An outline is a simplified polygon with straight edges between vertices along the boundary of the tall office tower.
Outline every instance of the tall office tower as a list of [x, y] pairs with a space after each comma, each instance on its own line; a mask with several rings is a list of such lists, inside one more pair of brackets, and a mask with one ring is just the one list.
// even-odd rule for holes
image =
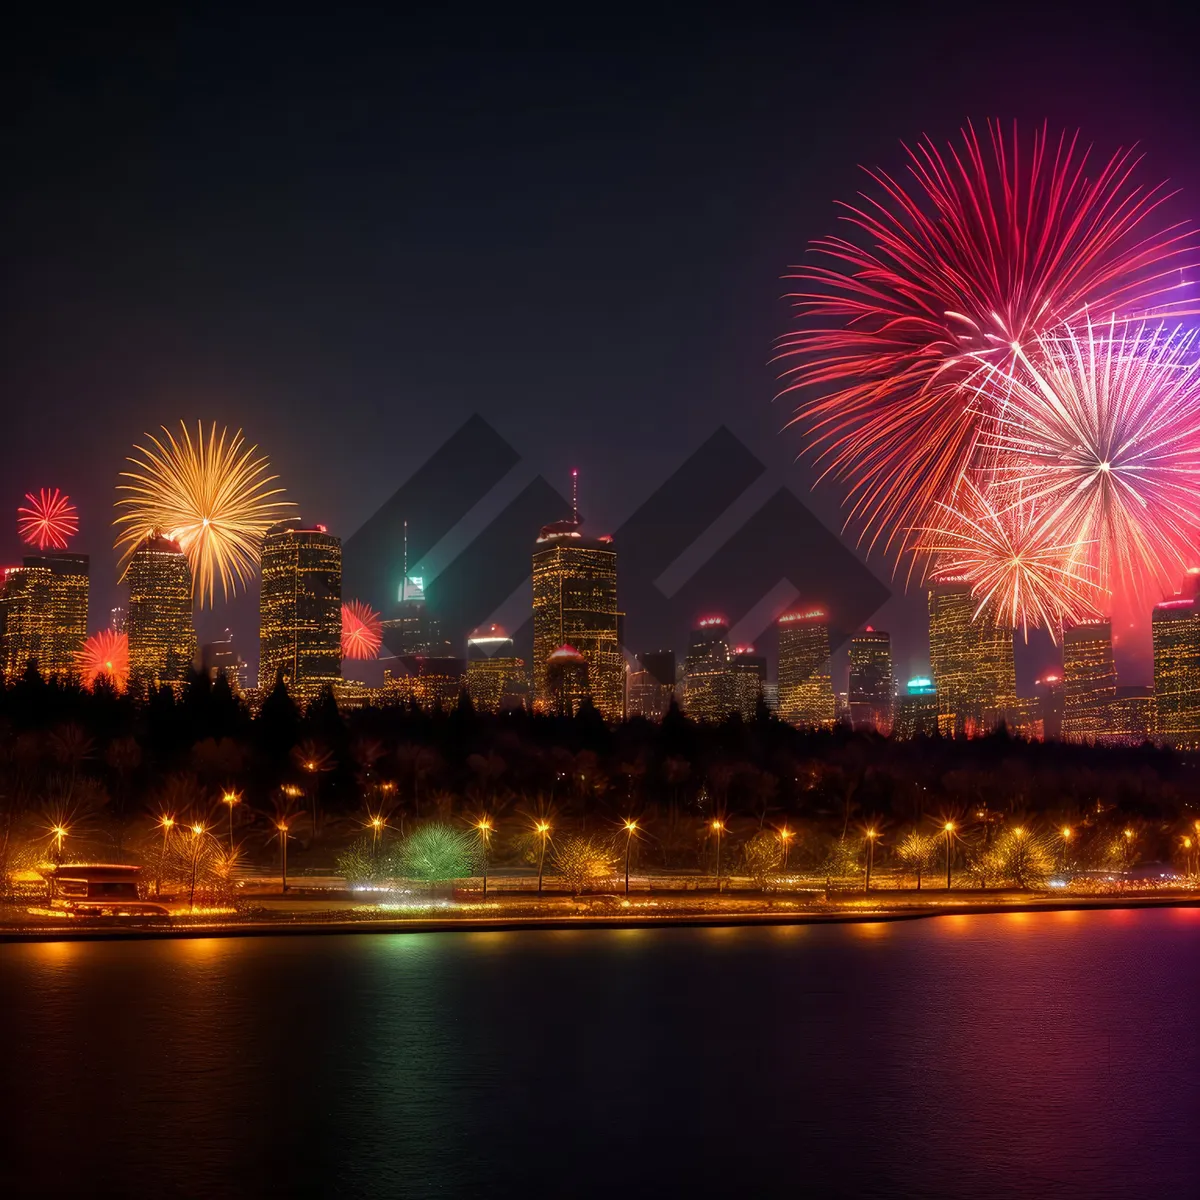
[[652, 720], [658, 720], [665, 714], [675, 693], [676, 671], [676, 657], [674, 652], [669, 650], [638, 654], [636, 666], [629, 672], [627, 682], [627, 711], [629, 716], [639, 716]]
[[594, 695], [590, 683], [590, 664], [580, 652], [568, 645], [563, 645], [547, 656], [545, 664], [544, 681], [546, 701], [543, 711], [560, 716], [570, 716], [576, 714], [585, 699]]
[[1039, 713], [1042, 724], [1042, 738], [1046, 741], [1057, 741], [1062, 739], [1065, 704], [1064, 688], [1062, 676], [1051, 671], [1035, 681], [1035, 692], [1040, 702]]
[[696, 720], [723, 721], [734, 708], [733, 683], [729, 662], [728, 623], [723, 617], [711, 616], [702, 619], [691, 632], [684, 665], [683, 710]]
[[200, 654], [201, 668], [213, 681], [220, 675], [224, 675], [233, 691], [239, 692], [244, 684], [243, 676], [246, 664], [234, 646], [231, 630], [225, 629], [222, 638], [202, 645]]
[[192, 614], [192, 578], [188, 560], [178, 543], [156, 532], [141, 543], [130, 558], [126, 572], [129, 594], [127, 625], [130, 681], [148, 686], [179, 685], [185, 682], [195, 663], [197, 643]]
[[1106, 732], [1109, 716], [1109, 706], [1116, 693], [1116, 675], [1114, 663], [1110, 619], [1098, 619], [1078, 623], [1063, 629], [1063, 691], [1064, 703], [1062, 733], [1064, 740], [1093, 742]]
[[1096, 740], [1102, 744], [1111, 745], [1136, 746], [1154, 738], [1156, 725], [1156, 709], [1153, 688], [1139, 685], [1122, 685], [1116, 687], [1114, 696], [1107, 704], [1108, 713], [1104, 731]]
[[1156, 606], [1152, 615], [1152, 635], [1154, 655], [1154, 701], [1157, 738], [1166, 745], [1187, 749], [1200, 747], [1200, 608], [1194, 595], [1181, 594]]
[[996, 625], [986, 610], [973, 622], [974, 638], [973, 649], [975, 666], [972, 686], [970, 692], [974, 711], [978, 713], [977, 727], [986, 730], [997, 728], [1002, 722], [1011, 727], [1017, 722], [1017, 698], [1014, 647], [1014, 629]]
[[299, 701], [311, 701], [325, 686], [334, 686], [341, 678], [341, 541], [320, 525], [305, 527], [297, 518], [276, 524], [264, 535], [261, 557], [259, 690], [265, 695], [271, 691], [280, 672], [292, 696]]
[[778, 694], [779, 714], [783, 720], [801, 727], [832, 727], [836, 716], [836, 706], [830, 671], [830, 648], [829, 629], [825, 612], [818, 609], [784, 614], [778, 620]]
[[532, 555], [534, 667], [534, 706], [542, 711], [553, 711], [559, 699], [551, 695], [548, 677], [550, 655], [565, 645], [574, 648], [587, 663], [587, 679], [593, 705], [607, 721], [620, 721], [624, 714], [625, 665], [620, 643], [617, 592], [617, 560], [611, 537], [586, 538], [576, 509], [571, 519], [543, 526]]
[[480, 711], [492, 713], [524, 707], [528, 699], [528, 682], [524, 660], [516, 656], [513, 641], [500, 626], [494, 624], [474, 632], [467, 641], [466, 682], [467, 692], [475, 708]]
[[51, 553], [24, 557], [22, 567], [9, 569], [6, 573], [0, 611], [3, 633], [3, 672], [9, 680], [19, 677], [32, 660], [44, 678], [68, 678], [76, 673], [75, 657], [87, 637], [89, 574], [89, 556], [64, 553]]
[[732, 709], [747, 721], [754, 718], [760, 700], [763, 699], [767, 676], [767, 665], [765, 656], [756, 654], [752, 646], [740, 646], [734, 648], [730, 656], [731, 689]]
[[869, 628], [851, 638], [849, 655], [850, 661], [848, 702], [851, 725], [856, 729], [873, 729], [886, 736], [890, 734], [893, 722], [895, 694], [890, 634]]
[[123, 633], [127, 632], [127, 622], [128, 616], [126, 607], [118, 605], [114, 607], [110, 610], [110, 626], [113, 631], [117, 633]]
[[909, 680], [897, 706], [894, 727], [895, 736], [902, 741], [920, 735], [931, 736], [938, 733], [941, 721], [940, 707], [935, 685], [931, 677], [917, 677]]

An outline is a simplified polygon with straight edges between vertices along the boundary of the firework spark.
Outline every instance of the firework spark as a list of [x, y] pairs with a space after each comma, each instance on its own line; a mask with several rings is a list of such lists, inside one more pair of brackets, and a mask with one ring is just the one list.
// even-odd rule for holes
[[292, 505], [280, 498], [284, 489], [269, 487], [278, 477], [267, 474], [269, 463], [256, 446], [246, 446], [241, 430], [233, 435], [213, 424], [206, 441], [201, 424], [195, 442], [183, 423], [179, 439], [163, 426], [164, 439], [148, 434], [149, 447], [134, 446], [141, 458], [129, 457], [136, 470], [122, 472], [118, 491], [126, 494], [117, 501], [118, 548], [124, 548], [126, 562], [140, 543], [158, 529], [180, 544], [189, 560], [193, 579], [193, 592], [202, 607], [213, 603], [215, 584], [219, 577], [225, 599], [248, 581], [257, 566], [262, 536]]
[[1089, 180], [1084, 175], [1089, 153], [1076, 136], [1052, 138], [1045, 127], [1028, 143], [989, 121], [990, 151], [969, 125], [963, 132], [963, 146], [942, 150], [928, 138], [908, 151], [911, 192], [883, 171], [866, 171], [883, 193], [843, 207], [853, 234], [822, 239], [812, 246], [828, 265], [803, 265], [791, 276], [807, 289], [790, 295], [803, 326], [780, 341], [786, 392], [820, 393], [802, 401], [794, 419], [806, 425], [828, 473], [848, 484], [849, 520], [861, 522], [865, 536], [890, 544], [904, 530], [926, 524], [970, 464], [989, 414], [973, 387], [981, 362], [1004, 363], [1018, 345], [1089, 308], [1102, 314], [1144, 312], [1178, 284], [1197, 247], [1191, 230], [1156, 219], [1168, 192], [1136, 183], [1140, 155], [1121, 150]]
[[37, 494], [27, 493], [25, 497], [30, 507], [18, 507], [18, 533], [26, 544], [35, 545], [40, 552], [50, 548], [56, 550], [66, 550], [69, 539], [79, 531], [77, 509], [69, 503], [69, 497], [56, 488], [52, 490], [43, 488]]
[[1014, 489], [1035, 503], [1060, 540], [1077, 544], [1076, 563], [1086, 563], [1102, 588], [1135, 613], [1162, 596], [1193, 563], [1200, 538], [1200, 368], [1195, 334], [1158, 326], [1111, 321], [1102, 326], [1063, 327], [1020, 350], [1014, 370], [990, 369], [989, 381], [1000, 416], [982, 446], [997, 494]]
[[1089, 563], [1079, 561], [1079, 544], [1074, 538], [1062, 539], [1054, 523], [1034, 500], [1014, 498], [1010, 491], [998, 505], [970, 478], [963, 479], [951, 503], [939, 503], [939, 522], [919, 530], [914, 548], [918, 554], [932, 556], [931, 577], [935, 580], [950, 577], [967, 579], [978, 602], [975, 617], [985, 613], [1000, 627], [1021, 628], [1027, 641], [1030, 625], [1044, 627], [1056, 641], [1064, 623], [1099, 615], [1105, 595], [1097, 585], [1095, 571]]
[[378, 657], [382, 642], [381, 615], [361, 601], [355, 600], [342, 604], [342, 624], [341, 645], [343, 658], [357, 660], [372, 660]]
[[76, 656], [76, 665], [85, 684], [91, 687], [101, 676], [106, 676], [117, 690], [123, 690], [127, 684], [129, 672], [128, 639], [126, 633], [103, 629], [86, 639]]

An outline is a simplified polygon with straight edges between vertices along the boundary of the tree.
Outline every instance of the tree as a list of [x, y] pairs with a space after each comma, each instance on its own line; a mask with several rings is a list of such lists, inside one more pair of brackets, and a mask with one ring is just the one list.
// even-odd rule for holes
[[917, 890], [921, 890], [923, 873], [934, 871], [940, 853], [944, 855], [944, 838], [912, 829], [902, 838], [895, 848], [895, 854], [899, 862], [910, 870], [915, 872], [917, 879]]
[[439, 822], [433, 822], [420, 827], [402, 841], [395, 856], [395, 866], [402, 877], [428, 884], [434, 884], [467, 877], [473, 873], [477, 856], [475, 840], [470, 834]]
[[742, 849], [743, 863], [746, 871], [760, 891], [765, 889], [770, 875], [783, 863], [783, 850], [779, 837], [773, 832], [760, 830], [749, 839]]
[[598, 882], [612, 878], [617, 858], [617, 852], [611, 840], [594, 836], [568, 836], [554, 845], [551, 855], [551, 861], [556, 872], [575, 897]]

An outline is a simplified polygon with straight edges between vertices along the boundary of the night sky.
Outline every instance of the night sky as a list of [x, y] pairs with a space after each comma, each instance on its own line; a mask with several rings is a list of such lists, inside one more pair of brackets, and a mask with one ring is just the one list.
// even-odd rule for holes
[[[780, 274], [835, 223], [834, 199], [853, 195], [861, 163], [900, 169], [900, 140], [952, 137], [966, 117], [1079, 127], [1105, 157], [1120, 144], [1141, 141], [1150, 183], [1166, 176], [1185, 190], [1177, 214], [1200, 216], [1200, 104], [1195, 33], [1163, 6], [1131, 6], [1126, 17], [970, 5], [870, 16], [867, 9], [833, 5], [780, 24], [699, 19], [676, 6], [671, 20], [621, 19], [605, 8], [525, 17], [511, 9], [454, 7], [442, 26], [400, 7], [390, 19], [327, 6], [313, 17], [163, 9], [124, 18], [109, 6], [75, 21], [57, 10], [5, 30], [2, 390], [8, 418], [0, 447], [0, 505], [10, 514], [30, 488], [62, 486], [82, 510], [78, 548], [94, 555], [92, 627], [118, 598], [110, 525], [117, 470], [142, 431], [197, 417], [242, 427], [267, 452], [303, 515], [347, 537], [474, 411], [522, 453], [521, 479], [541, 473], [565, 491], [571, 466], [581, 469], [583, 508], [594, 525], [612, 528], [722, 423], [770, 466], [761, 494], [789, 482], [832, 529], [841, 526], [835, 489], [813, 493], [798, 431], [780, 432], [789, 410], [773, 400], [772, 340], [789, 326]], [[928, 663], [923, 596], [911, 592], [880, 609], [873, 624], [893, 630], [901, 679]], [[247, 657], [256, 658], [254, 602], [249, 597], [201, 618], [201, 639], [230, 623]], [[1020, 656], [1022, 683], [1054, 659], [1047, 640]], [[1125, 683], [1148, 678], [1147, 647], [1124, 648]], [[0, 527], [0, 556], [19, 559], [14, 516]]]

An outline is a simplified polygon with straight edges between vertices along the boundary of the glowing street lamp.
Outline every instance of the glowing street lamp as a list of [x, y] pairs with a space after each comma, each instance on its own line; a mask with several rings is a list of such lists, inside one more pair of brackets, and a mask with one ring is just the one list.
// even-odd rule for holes
[[948, 821], [944, 824], [944, 828], [946, 843], [946, 887], [949, 891], [951, 887], [952, 845], [952, 840], [955, 830], [955, 826], [952, 821]]
[[61, 862], [64, 841], [69, 831], [63, 824], [58, 824], [53, 827], [52, 831], [55, 841], [55, 862]]
[[720, 819], [714, 818], [711, 823], [711, 828], [716, 836], [716, 882], [718, 894], [721, 892], [721, 837], [726, 828], [724, 824]]
[[287, 853], [288, 823], [280, 821], [276, 825], [280, 837], [281, 857], [281, 870], [282, 892], [286, 893], [288, 888], [287, 879]]
[[381, 816], [376, 815], [370, 818], [370, 825], [372, 830], [373, 844], [372, 856], [374, 861], [377, 859], [378, 847], [382, 829], [384, 828], [385, 822]]
[[867, 855], [865, 876], [864, 893], [869, 892], [870, 882], [873, 863], [873, 849], [877, 836], [877, 831], [872, 828], [866, 831], [867, 845]]
[[550, 831], [550, 825], [544, 821], [539, 821], [534, 828], [540, 838], [538, 885], [538, 894], [541, 895], [543, 890], [543, 875], [547, 838]]
[[482, 849], [482, 898], [486, 900], [487, 886], [488, 856], [488, 839], [493, 827], [487, 817], [482, 817], [475, 823], [475, 828], [479, 835]]
[[231, 790], [227, 790], [222, 797], [222, 803], [228, 806], [230, 855], [234, 853], [234, 836], [233, 819], [234, 807], [239, 803], [241, 798], [239, 794]]
[[785, 826], [778, 831], [778, 835], [783, 851], [782, 869], [786, 872], [788, 865], [788, 861], [790, 849], [790, 843], [794, 836], [793, 832]]
[[627, 841], [625, 857], [625, 895], [628, 896], [629, 892], [629, 884], [630, 856], [632, 841], [638, 829], [636, 820], [626, 819], [623, 827], [627, 834]]
[[162, 877], [170, 833], [175, 823], [174, 818], [169, 816], [163, 816], [159, 823], [163, 831], [163, 839], [160, 856], [155, 892], [156, 896], [160, 896]]
[[193, 847], [191, 880], [189, 902], [190, 907], [194, 912], [194, 900], [196, 884], [198, 861], [202, 837], [206, 831], [202, 824], [196, 823], [190, 828], [193, 835]]

